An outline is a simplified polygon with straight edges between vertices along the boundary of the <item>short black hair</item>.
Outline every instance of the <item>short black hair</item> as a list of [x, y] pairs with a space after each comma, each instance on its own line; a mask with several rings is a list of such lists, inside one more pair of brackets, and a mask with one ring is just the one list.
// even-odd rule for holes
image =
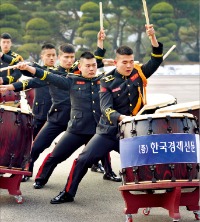
[[124, 45], [125, 46], [121, 46], [117, 49], [116, 54], [123, 55], [132, 55], [133, 54], [133, 50], [129, 47]]
[[42, 50], [47, 49], [56, 49], [56, 48], [53, 44], [49, 43], [44, 43], [41, 48]]
[[87, 59], [90, 59], [95, 58], [94, 54], [88, 51], [87, 51], [83, 53], [82, 53], [80, 57], [80, 59], [85, 59], [83, 58]]
[[11, 35], [8, 33], [2, 33], [1, 36], [2, 39], [11, 39]]
[[61, 44], [59, 48], [59, 53], [63, 52], [64, 53], [75, 53], [75, 49], [73, 45], [72, 44], [64, 43], [65, 44]]

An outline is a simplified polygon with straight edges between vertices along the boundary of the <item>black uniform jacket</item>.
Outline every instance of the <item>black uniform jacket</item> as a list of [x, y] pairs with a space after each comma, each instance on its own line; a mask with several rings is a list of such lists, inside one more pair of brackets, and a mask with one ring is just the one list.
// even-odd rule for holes
[[[102, 115], [99, 123], [97, 129], [97, 134], [103, 134], [116, 135], [118, 131], [118, 119], [120, 115], [124, 115], [131, 116], [133, 110], [137, 103], [139, 95], [138, 86], [140, 87], [142, 93], [143, 91], [143, 82], [139, 74], [138, 75], [138, 70], [134, 68], [130, 76], [125, 78], [120, 74], [118, 73], [116, 69], [105, 75], [105, 77], [101, 79], [100, 102], [101, 109]], [[149, 78], [157, 69], [162, 62], [163, 61], [162, 56], [163, 47], [161, 43], [159, 43], [159, 47], [153, 47], [153, 51], [151, 55], [151, 59], [147, 63], [142, 65], [141, 69], [146, 78]], [[141, 105], [140, 109], [143, 107]]]
[[[23, 58], [18, 54], [10, 50], [7, 54], [3, 54], [2, 58], [0, 60], [0, 64], [1, 64], [0, 68], [3, 68], [9, 66], [14, 65], [20, 61], [23, 61]], [[20, 70], [16, 69], [8, 69], [10, 70], [5, 70], [1, 72], [0, 73], [0, 77], [4, 78], [3, 79], [3, 83], [4, 85], [9, 84], [15, 82], [20, 78], [22, 74], [21, 74]]]
[[[45, 87], [37, 88], [35, 90], [35, 97], [33, 107], [33, 113], [36, 119], [46, 120], [47, 116], [47, 112], [48, 112], [52, 104], [51, 97], [49, 93], [49, 86], [43, 86]], [[97, 49], [94, 53], [97, 63], [98, 68], [102, 67], [103, 65], [102, 59], [106, 51], [105, 49], [100, 49], [102, 48], [97, 47]], [[65, 70], [75, 73], [79, 73], [78, 66], [79, 61], [76, 61], [69, 70]], [[48, 116], [48, 121], [53, 121], [54, 115], [52, 115], [53, 110], [51, 109]], [[29, 74], [31, 73], [21, 71], [27, 76], [33, 76]], [[58, 118], [61, 119], [62, 117], [62, 115], [64, 115], [64, 112], [60, 113], [62, 112], [59, 112], [60, 117]], [[65, 119], [67, 119], [67, 116], [66, 115], [64, 119], [63, 117], [63, 124], [67, 124], [66, 123]], [[38, 64], [34, 63], [33, 67], [39, 67]], [[42, 67], [43, 69], [48, 70], [48, 68], [46, 67]], [[56, 109], [53, 108], [55, 112], [55, 109], [59, 110], [60, 111], [60, 108], [54, 108]], [[56, 71], [52, 71], [52, 69], [50, 69], [51, 72], [56, 73]], [[68, 108], [67, 111], [65, 114], [70, 112], [68, 110]], [[59, 93], [57, 98], [58, 98], [61, 93]], [[53, 86], [52, 86], [51, 88], [57, 88]], [[59, 90], [57, 89], [56, 91], [58, 92]], [[66, 94], [68, 92], [65, 92], [65, 96]], [[55, 115], [58, 115], [58, 113], [56, 110], [57, 114]], [[59, 120], [59, 125], [61, 120]]]
[[[32, 110], [33, 116], [34, 114], [34, 119], [45, 121], [47, 120], [47, 114], [52, 104], [51, 97], [50, 95], [48, 86], [45, 86], [41, 88], [36, 88], [35, 91], [34, 100]], [[3, 61], [8, 63], [12, 65], [13, 61], [12, 52], [10, 56], [10, 54], [3, 54], [2, 59]], [[34, 63], [33, 66], [38, 67], [38, 66], [42, 68], [43, 69], [49, 69], [49, 67], [45, 66], [42, 67], [40, 66], [36, 63]], [[19, 74], [20, 72], [20, 76], [16, 76], [18, 77], [21, 77], [21, 72], [17, 69], [15, 69]], [[10, 79], [10, 77], [8, 75], [6, 78]], [[19, 60], [15, 62], [16, 63], [20, 62], [19, 61]], [[8, 82], [11, 83], [15, 81], [13, 81]], [[27, 76], [32, 76], [30, 75], [29, 75]]]
[[[32, 78], [34, 79], [29, 79], [21, 81], [22, 82], [13, 83], [14, 87], [15, 87], [15, 91], [19, 91], [28, 89], [33, 88], [38, 88], [38, 90], [41, 86], [43, 89], [45, 85], [49, 87], [49, 92], [52, 99], [52, 105], [48, 113], [47, 118], [48, 121], [59, 125], [66, 125], [68, 122], [70, 114], [71, 107], [69, 95], [69, 92], [65, 90], [62, 90], [57, 87], [53, 85], [51, 85], [37, 78]], [[63, 67], [59, 66], [56, 68], [52, 69], [52, 72], [58, 73], [57, 74], [66, 76], [67, 75], [66, 71]]]
[[69, 132], [79, 134], [95, 134], [97, 125], [99, 121], [101, 113], [100, 110], [99, 98], [100, 80], [103, 76], [103, 74], [91, 79], [84, 78], [80, 75], [68, 74], [67, 77], [57, 75], [46, 72], [40, 69], [36, 68], [36, 72], [35, 76], [60, 88], [69, 91], [70, 95], [71, 105], [71, 115], [67, 130]]

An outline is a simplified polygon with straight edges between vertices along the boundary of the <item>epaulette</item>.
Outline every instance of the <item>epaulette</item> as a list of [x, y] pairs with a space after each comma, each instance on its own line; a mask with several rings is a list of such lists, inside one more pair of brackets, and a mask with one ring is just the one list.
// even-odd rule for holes
[[48, 67], [48, 70], [52, 70], [56, 71], [56, 67]]
[[78, 59], [75, 63], [74, 61], [74, 64], [69, 68], [73, 70], [74, 68], [78, 66], [79, 62], [79, 60]]
[[115, 79], [116, 78], [112, 75], [109, 75], [104, 77], [101, 79], [105, 82], [109, 82]]
[[49, 68], [53, 70], [56, 71], [58, 70], [58, 67], [53, 67]]
[[14, 52], [12, 52], [11, 55], [12, 57], [16, 57], [20, 54], [18, 54]]
[[8, 65], [12, 65], [20, 61], [24, 61], [23, 60], [22, 56], [14, 52], [12, 52], [11, 55], [13, 58], [10, 64]]

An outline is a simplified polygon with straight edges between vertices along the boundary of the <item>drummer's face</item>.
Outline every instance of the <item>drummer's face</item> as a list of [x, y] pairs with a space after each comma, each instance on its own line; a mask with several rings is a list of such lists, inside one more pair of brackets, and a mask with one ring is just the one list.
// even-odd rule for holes
[[73, 64], [75, 61], [75, 53], [61, 53], [59, 56], [60, 65], [64, 68], [66, 69], [70, 69]]
[[45, 66], [53, 67], [55, 65], [57, 58], [56, 49], [52, 48], [54, 49], [44, 49], [41, 53], [41, 58]]
[[95, 58], [88, 59], [84, 58], [80, 58], [80, 61], [78, 67], [81, 72], [83, 77], [88, 78], [94, 78], [96, 76], [97, 68], [97, 63]]
[[12, 43], [11, 39], [5, 39], [1, 38], [0, 44], [1, 48], [1, 51], [4, 53], [8, 53], [10, 51], [12, 44]]
[[129, 76], [131, 73], [134, 67], [134, 57], [133, 53], [132, 55], [123, 55], [117, 54], [115, 61], [115, 65], [117, 70], [121, 75], [125, 76]]

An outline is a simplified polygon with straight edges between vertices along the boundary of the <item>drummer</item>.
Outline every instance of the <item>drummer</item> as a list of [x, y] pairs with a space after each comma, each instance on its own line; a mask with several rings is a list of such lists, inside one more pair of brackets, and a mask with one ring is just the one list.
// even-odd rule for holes
[[146, 25], [146, 31], [148, 36], [151, 36], [152, 51], [150, 60], [141, 66], [134, 65], [134, 57], [132, 49], [126, 46], [119, 47], [116, 52], [115, 62], [116, 68], [101, 79], [100, 100], [101, 110], [103, 115], [101, 117], [97, 128], [97, 132], [89, 142], [79, 156], [71, 170], [69, 179], [68, 179], [63, 191], [60, 192], [56, 197], [51, 200], [51, 204], [57, 204], [74, 201], [75, 196], [80, 182], [86, 173], [88, 168], [93, 164], [93, 162], [100, 158], [107, 153], [113, 150], [119, 152], [119, 138], [117, 138], [118, 130], [118, 123], [132, 115], [136, 115], [143, 105], [142, 102], [143, 81], [154, 73], [162, 62], [163, 52], [163, 45], [157, 41], [153, 25]]
[[[150, 77], [157, 69], [163, 60], [163, 45], [157, 41], [153, 25], [146, 25], [146, 32], [148, 36], [151, 36], [152, 51], [150, 60], [141, 66], [134, 64], [134, 57], [132, 49], [127, 46], [122, 46], [117, 49], [116, 53], [115, 62], [116, 68], [101, 79], [100, 100], [101, 110], [102, 114], [98, 125], [96, 133], [87, 144], [78, 158], [74, 163], [71, 170], [70, 175], [64, 188], [56, 197], [51, 200], [51, 204], [58, 204], [66, 202], [73, 202], [80, 182], [91, 166], [94, 162], [102, 158], [107, 153], [113, 150], [119, 152], [119, 138], [117, 138], [118, 130], [118, 123], [123, 120], [130, 118], [131, 115], [136, 115], [143, 105], [143, 83], [146, 83], [146, 78]], [[51, 79], [52, 75], [47, 73], [43, 76], [38, 72], [32, 71], [35, 75], [43, 80], [48, 81]]]
[[[10, 65], [13, 65], [19, 62], [19, 61], [23, 61], [23, 60], [22, 56], [12, 51], [11, 52], [12, 40], [11, 35], [8, 33], [2, 33], [0, 39], [1, 52], [0, 53], [0, 68], [2, 68], [6, 67]], [[16, 69], [10, 69], [0, 72], [0, 85], [4, 85], [9, 84], [13, 82], [16, 82], [21, 76], [22, 75], [20, 71]], [[4, 56], [8, 55], [12, 57], [12, 60], [10, 64], [6, 63], [7, 62], [2, 61], [1, 57], [3, 56], [4, 53]]]

